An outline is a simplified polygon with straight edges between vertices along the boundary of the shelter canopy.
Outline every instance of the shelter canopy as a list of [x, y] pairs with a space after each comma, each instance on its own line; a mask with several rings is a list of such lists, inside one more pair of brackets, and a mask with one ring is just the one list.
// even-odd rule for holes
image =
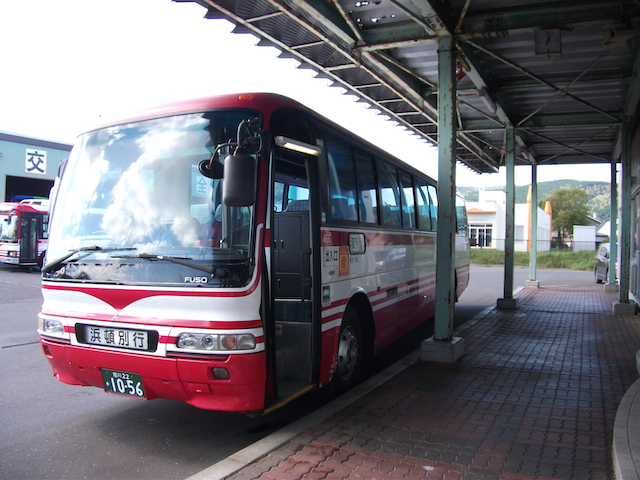
[[280, 0], [192, 0], [207, 8], [206, 18], [231, 20], [236, 26], [234, 32], [252, 33], [260, 38], [259, 45], [276, 46], [284, 57], [294, 58], [323, 77], [344, 88], [430, 142], [437, 145], [438, 38], [453, 35], [457, 49], [457, 160], [478, 173], [495, 172], [505, 161], [505, 128], [514, 127], [516, 136], [516, 165], [537, 164], [607, 163], [620, 157], [621, 123], [630, 119], [636, 110], [640, 93], [637, 25], [640, 20], [640, 5], [632, 0], [545, 1], [507, 0]]

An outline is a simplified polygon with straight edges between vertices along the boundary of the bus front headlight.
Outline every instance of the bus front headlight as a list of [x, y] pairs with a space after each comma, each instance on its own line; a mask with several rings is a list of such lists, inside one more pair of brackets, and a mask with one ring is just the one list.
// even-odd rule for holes
[[216, 334], [187, 332], [183, 332], [178, 337], [176, 344], [177, 348], [186, 350], [212, 352], [213, 351], [226, 351], [253, 350], [256, 345], [255, 337], [251, 334], [226, 334], [222, 335]]
[[63, 336], [65, 335], [63, 323], [60, 320], [40, 317], [38, 323], [38, 328], [42, 334], [56, 336]]

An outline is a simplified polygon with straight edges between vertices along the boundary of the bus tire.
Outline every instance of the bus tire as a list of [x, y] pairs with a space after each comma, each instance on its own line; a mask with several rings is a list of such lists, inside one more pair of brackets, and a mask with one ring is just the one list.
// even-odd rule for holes
[[360, 319], [357, 311], [355, 307], [349, 305], [346, 309], [343, 318], [338, 345], [337, 360], [336, 370], [333, 377], [333, 384], [337, 393], [341, 393], [353, 387], [358, 381], [363, 364], [364, 354], [364, 346]]

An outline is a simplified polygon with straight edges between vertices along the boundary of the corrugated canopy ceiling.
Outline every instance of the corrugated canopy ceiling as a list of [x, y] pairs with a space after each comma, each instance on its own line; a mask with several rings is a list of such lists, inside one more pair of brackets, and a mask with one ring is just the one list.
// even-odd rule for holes
[[630, 120], [635, 113], [640, 95], [640, 83], [637, 78], [639, 58], [637, 25], [640, 20], [640, 3], [636, 0], [586, 1], [472, 0], [191, 0], [207, 8], [206, 18], [225, 18], [234, 23], [236, 32], [251, 32], [260, 38], [260, 44], [277, 47], [284, 57], [296, 58], [307, 68], [345, 88], [412, 131], [437, 145], [438, 36], [455, 35], [458, 51], [458, 160], [479, 173], [491, 172], [504, 163], [505, 126], [516, 128], [516, 164], [608, 163], [619, 156], [621, 122]]

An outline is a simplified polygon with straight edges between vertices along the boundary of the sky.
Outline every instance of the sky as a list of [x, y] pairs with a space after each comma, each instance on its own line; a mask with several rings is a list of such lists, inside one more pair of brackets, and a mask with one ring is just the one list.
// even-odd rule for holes
[[[289, 96], [437, 179], [437, 149], [346, 93], [344, 89], [329, 86], [327, 80], [313, 78], [313, 71], [298, 69], [296, 60], [277, 58], [279, 52], [274, 47], [256, 47], [257, 38], [247, 34], [231, 34], [232, 24], [223, 20], [205, 20], [205, 8], [192, 2], [177, 3], [167, 0], [0, 0], [0, 66], [0, 131], [71, 144], [81, 132], [112, 119], [124, 118], [142, 108], [171, 101], [227, 93], [269, 91]], [[569, 178], [587, 180], [610, 181], [609, 164], [582, 166], [538, 166], [538, 182]], [[498, 186], [507, 184], [503, 167], [499, 174], [479, 175], [458, 163], [456, 181], [459, 186]], [[531, 184], [531, 167], [521, 166], [515, 168], [515, 183], [519, 185]]]

